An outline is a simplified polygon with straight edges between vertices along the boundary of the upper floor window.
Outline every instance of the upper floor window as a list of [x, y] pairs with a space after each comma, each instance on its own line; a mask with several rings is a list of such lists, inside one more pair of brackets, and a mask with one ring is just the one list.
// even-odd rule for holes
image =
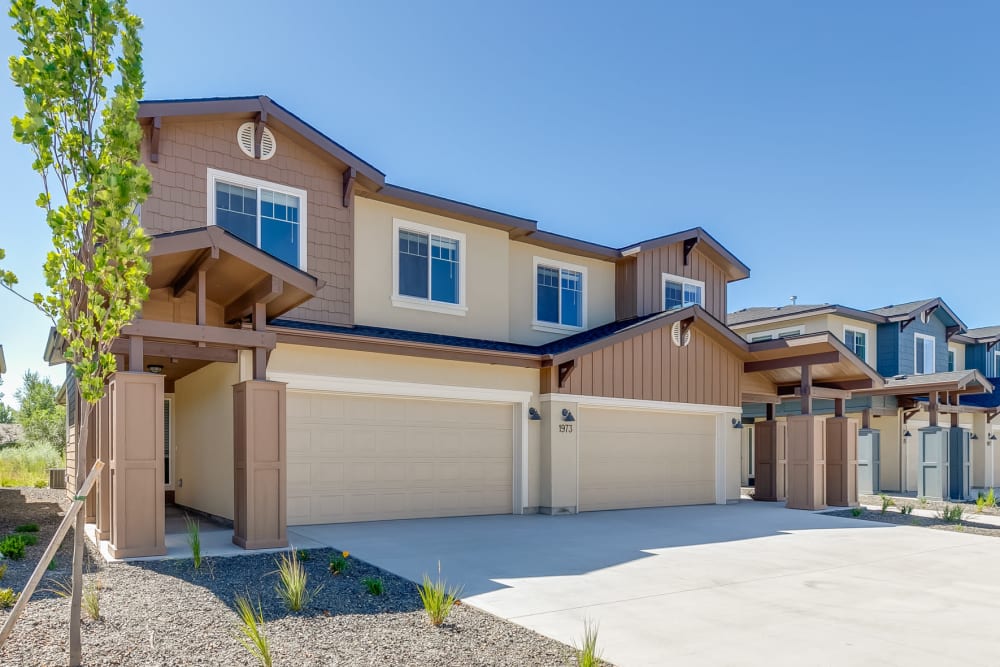
[[844, 340], [847, 347], [852, 351], [863, 361], [867, 362], [868, 342], [868, 332], [862, 329], [845, 327]]
[[209, 201], [208, 224], [220, 226], [239, 238], [284, 262], [302, 270], [306, 270], [306, 191], [251, 178], [208, 169]]
[[935, 372], [935, 341], [934, 337], [923, 334], [915, 333], [915, 349], [914, 366], [916, 374], [927, 374]]
[[394, 220], [394, 286], [393, 305], [461, 315], [465, 315], [465, 275], [464, 256], [465, 236], [459, 233], [401, 220]]
[[698, 305], [704, 307], [704, 282], [665, 273], [662, 276], [663, 311], [667, 311], [682, 308], [693, 305]]
[[1000, 350], [994, 350], [994, 354], [993, 358], [994, 360], [992, 377], [1000, 377]]
[[956, 370], [956, 353], [953, 349], [949, 349], [948, 354], [948, 371], [950, 372]]
[[759, 342], [777, 339], [785, 339], [799, 336], [804, 333], [805, 327], [803, 326], [791, 327], [793, 328], [760, 332], [750, 334], [746, 337], [750, 343]]
[[535, 293], [535, 316], [532, 328], [545, 331], [579, 330], [585, 327], [586, 317], [586, 268], [542, 258], [534, 257]]

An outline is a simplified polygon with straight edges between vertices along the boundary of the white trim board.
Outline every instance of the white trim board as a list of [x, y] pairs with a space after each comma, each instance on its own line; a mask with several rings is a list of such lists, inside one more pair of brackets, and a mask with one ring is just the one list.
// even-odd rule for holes
[[742, 415], [742, 408], [738, 406], [709, 405], [617, 398], [564, 394], [550, 394], [542, 394], [539, 398], [542, 402], [557, 401], [576, 403], [580, 405], [621, 409], [649, 410], [665, 412], [693, 414], [727, 414]]

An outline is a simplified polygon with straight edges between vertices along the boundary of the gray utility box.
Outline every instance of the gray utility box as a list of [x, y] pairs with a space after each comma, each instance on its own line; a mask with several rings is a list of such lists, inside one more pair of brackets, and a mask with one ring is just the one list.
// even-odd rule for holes
[[876, 429], [860, 429], [858, 433], [857, 474], [858, 494], [880, 494], [880, 431]]
[[962, 428], [950, 428], [949, 433], [949, 499], [959, 501], [971, 500], [970, 482], [971, 478], [971, 434], [969, 430]]
[[919, 459], [918, 482], [918, 496], [933, 499], [943, 500], [949, 497], [948, 489], [949, 477], [948, 473], [950, 444], [949, 429], [936, 426], [918, 429], [918, 453]]

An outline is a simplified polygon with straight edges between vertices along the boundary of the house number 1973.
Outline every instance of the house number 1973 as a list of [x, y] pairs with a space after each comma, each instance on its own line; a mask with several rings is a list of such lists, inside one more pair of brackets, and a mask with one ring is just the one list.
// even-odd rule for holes
[[559, 424], [559, 432], [564, 433], [572, 433], [574, 430], [574, 425], [570, 424]]

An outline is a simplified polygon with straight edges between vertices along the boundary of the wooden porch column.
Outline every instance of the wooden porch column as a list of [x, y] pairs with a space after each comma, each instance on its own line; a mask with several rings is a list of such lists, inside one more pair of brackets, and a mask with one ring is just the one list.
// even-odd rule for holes
[[106, 395], [96, 406], [94, 416], [94, 428], [96, 432], [98, 457], [106, 464], [100, 474], [96, 487], [96, 494], [98, 507], [96, 517], [96, 535], [98, 540], [109, 540], [111, 534], [110, 530], [111, 518], [111, 469], [110, 464], [111, 454], [111, 409], [110, 386]]
[[787, 508], [814, 510], [826, 508], [826, 437], [825, 418], [803, 414], [787, 417], [787, 438], [788, 443], [787, 476], [787, 500], [786, 504]]
[[774, 408], [769, 404], [770, 419], [754, 423], [754, 465], [755, 481], [754, 500], [765, 501], [781, 501], [785, 499], [786, 487], [787, 432], [785, 423], [773, 419]]
[[250, 380], [234, 384], [234, 527], [233, 542], [244, 549], [280, 548], [288, 545], [286, 527], [286, 387], [285, 383]]
[[857, 482], [858, 472], [858, 424], [856, 420], [839, 415], [826, 420], [826, 501], [828, 505], [853, 507], [858, 505], [858, 486]]
[[[85, 446], [85, 470], [89, 472], [98, 458], [98, 445], [96, 417], [97, 408], [96, 405], [89, 416], [87, 439]], [[84, 507], [85, 523], [96, 523], [98, 507], [97, 493], [89, 493]], [[91, 407], [78, 392], [78, 410], [80, 415]]]
[[163, 410], [164, 376], [148, 373], [124, 372], [115, 374], [109, 386], [111, 430], [110, 459], [110, 552], [114, 558], [164, 555], [166, 551], [164, 529], [164, 415]]
[[929, 427], [936, 427], [939, 425], [938, 396], [939, 396], [938, 392], [930, 392], [928, 397], [929, 399]]

